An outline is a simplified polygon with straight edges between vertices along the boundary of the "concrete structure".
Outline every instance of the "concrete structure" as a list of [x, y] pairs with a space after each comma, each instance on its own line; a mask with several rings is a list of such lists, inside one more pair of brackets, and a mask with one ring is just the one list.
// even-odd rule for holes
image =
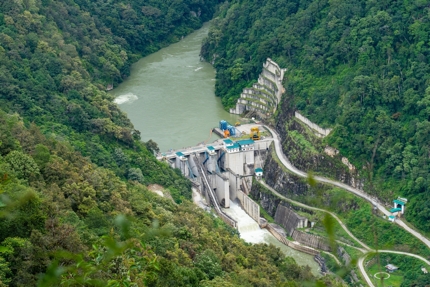
[[284, 205], [279, 204], [275, 214], [275, 222], [279, 224], [284, 227], [287, 232], [288, 236], [292, 236], [293, 233], [296, 228], [300, 228], [311, 227], [311, 223], [306, 217], [300, 216], [287, 207], [283, 206]]
[[310, 128], [318, 137], [324, 137], [328, 135], [332, 130], [333, 129], [326, 129], [322, 128], [316, 124], [312, 122], [308, 119], [302, 115], [297, 111], [295, 113], [295, 117]]
[[281, 69], [278, 64], [269, 58], [267, 58], [266, 63], [263, 64], [263, 68], [257, 83], [253, 84], [253, 88], [245, 88], [237, 102], [235, 108], [230, 109], [230, 113], [237, 114], [241, 114], [247, 111], [255, 111], [262, 117], [273, 114], [276, 110], [281, 98], [284, 89], [282, 85], [285, 69]]
[[263, 175], [263, 169], [261, 168], [256, 168], [255, 171], [255, 176], [261, 178]]
[[266, 224], [264, 227], [279, 241], [284, 244], [296, 250], [309, 254], [314, 255], [314, 256], [319, 254], [319, 251], [309, 247], [301, 245], [296, 242], [291, 241], [286, 238], [285, 234], [281, 228], [274, 224]]
[[306, 233], [295, 229], [292, 235], [293, 239], [305, 245], [313, 248], [322, 250], [327, 251], [331, 251], [331, 249], [329, 245], [326, 241], [326, 239], [316, 235]]
[[165, 160], [171, 167], [180, 169], [183, 175], [189, 178], [206, 199], [206, 201], [219, 208], [218, 214], [230, 225], [235, 226], [235, 222], [221, 211], [221, 207], [230, 208], [230, 200], [238, 200], [245, 211], [255, 220], [259, 223], [259, 206], [247, 196], [249, 193], [252, 182], [251, 178], [255, 173], [255, 157], [260, 162], [264, 161], [264, 157], [271, 142], [270, 138], [256, 142], [249, 140], [241, 140], [236, 142], [230, 139], [224, 139], [210, 145], [193, 147], [185, 150], [158, 156], [158, 160]]
[[239, 201], [241, 205], [242, 209], [244, 209], [247, 214], [252, 218], [260, 225], [260, 206], [256, 203], [243, 192], [241, 190], [237, 190], [237, 198]]
[[[405, 204], [407, 203], [407, 199], [398, 197], [398, 199], [393, 200], [393, 202], [394, 206], [392, 210], [395, 209], [402, 214], [404, 214], [405, 210]], [[389, 211], [392, 212], [394, 211]]]

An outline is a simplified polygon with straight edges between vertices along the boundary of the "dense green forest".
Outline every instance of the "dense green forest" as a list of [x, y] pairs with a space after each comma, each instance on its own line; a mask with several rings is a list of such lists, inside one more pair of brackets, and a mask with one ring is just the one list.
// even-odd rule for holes
[[[312, 287], [317, 281], [332, 286], [339, 284], [327, 277], [317, 280], [306, 267], [301, 267], [272, 246], [247, 244], [240, 240], [236, 231], [228, 227], [220, 220], [194, 206], [191, 202], [191, 184], [179, 172], [156, 160], [153, 155], [158, 149], [154, 142], [142, 143], [138, 132], [105, 91], [107, 85], [119, 82], [128, 75], [131, 63], [143, 56], [179, 39], [212, 17], [219, 3], [215, 0], [180, 0], [170, 1], [148, 0], [116, 1], [62, 0], [15, 0], [0, 2], [0, 286], [287, 286], [303, 286], [307, 281]], [[155, 194], [147, 187], [151, 184], [160, 184], [164, 189], [164, 197]]]
[[[357, 167], [366, 184], [366, 190], [389, 202], [399, 195], [409, 198], [406, 215], [407, 220], [426, 233], [430, 233], [430, 69], [429, 56], [430, 8], [427, 1], [396, 1], [279, 0], [275, 1], [233, 0], [224, 4], [203, 45], [201, 53], [206, 60], [212, 62], [217, 70], [216, 93], [227, 107], [234, 105], [242, 89], [256, 79], [266, 58], [270, 57], [282, 67], [288, 69], [285, 76], [286, 97], [293, 99], [295, 107], [312, 120], [323, 126], [335, 128], [325, 142], [338, 149]], [[278, 117], [286, 116], [279, 112]]]
[[[178, 205], [171, 199], [157, 195], [136, 179], [125, 182], [115, 175], [112, 170], [97, 166], [72, 148], [69, 143], [45, 137], [33, 123], [28, 128], [18, 115], [12, 115], [0, 112], [1, 139], [0, 174], [1, 201], [0, 242], [0, 286], [35, 286], [37, 281], [40, 286], [242, 286], [300, 286], [300, 282], [316, 280], [308, 268], [300, 267], [291, 258], [287, 258], [276, 248], [264, 244], [256, 245], [245, 244], [237, 235], [236, 231], [226, 226], [221, 220], [202, 210], [187, 200]], [[165, 164], [159, 164], [157, 174], [164, 173], [179, 178]], [[146, 154], [140, 151], [142, 158]]]

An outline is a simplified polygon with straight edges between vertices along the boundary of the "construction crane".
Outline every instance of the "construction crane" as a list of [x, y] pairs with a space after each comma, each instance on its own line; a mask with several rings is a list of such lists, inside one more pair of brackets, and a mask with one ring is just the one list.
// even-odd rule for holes
[[253, 127], [251, 128], [250, 139], [255, 140], [260, 140], [260, 132], [258, 127]]

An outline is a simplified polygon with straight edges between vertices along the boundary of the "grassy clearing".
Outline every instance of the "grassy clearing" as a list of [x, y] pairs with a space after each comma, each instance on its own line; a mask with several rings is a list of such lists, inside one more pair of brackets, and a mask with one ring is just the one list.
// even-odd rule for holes
[[[404, 278], [403, 273], [402, 271], [398, 270], [392, 273], [387, 273], [385, 267], [380, 264], [376, 263], [371, 265], [367, 272], [373, 283], [378, 287], [388, 287], [386, 286], [400, 287], [402, 283]], [[374, 278], [376, 273], [376, 276], [379, 278]], [[384, 279], [384, 276], [389, 277]]]

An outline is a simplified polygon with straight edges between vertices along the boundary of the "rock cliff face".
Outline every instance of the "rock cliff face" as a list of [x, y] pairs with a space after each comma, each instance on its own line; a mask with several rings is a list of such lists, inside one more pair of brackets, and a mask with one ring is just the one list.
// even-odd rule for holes
[[[263, 177], [266, 183], [272, 187], [284, 196], [311, 206], [319, 206], [325, 208], [331, 207], [336, 209], [340, 212], [347, 212], [348, 210], [360, 208], [355, 200], [336, 201], [336, 205], [333, 207], [333, 194], [330, 186], [318, 183], [312, 187], [307, 183], [307, 179], [299, 177], [286, 171], [278, 162], [273, 152], [270, 148], [268, 154], [264, 168], [265, 172]], [[308, 210], [300, 208], [283, 201], [262, 186], [258, 182], [252, 185], [250, 196], [255, 200], [259, 202], [264, 209], [268, 212], [270, 216], [274, 217], [279, 203], [296, 211], [303, 211], [307, 213], [313, 213]]]
[[273, 157], [271, 152], [269, 152], [264, 167], [264, 178], [266, 182], [270, 186], [287, 197], [292, 197], [306, 194], [308, 190], [308, 186], [306, 183], [305, 179], [293, 174], [286, 172], [280, 165], [277, 160]]
[[[328, 188], [320, 183], [315, 188], [311, 188], [305, 179], [285, 171], [280, 165], [274, 157], [270, 149], [264, 167], [265, 172], [263, 177], [266, 183], [272, 187], [285, 197], [304, 202], [311, 200], [317, 196], [317, 192], [324, 192]], [[264, 209], [268, 212], [270, 216], [275, 217], [276, 209], [280, 203], [296, 211], [304, 211], [308, 213], [312, 213], [310, 211], [290, 204], [283, 201], [269, 191], [257, 184], [253, 184], [250, 195], [254, 199], [259, 202]]]
[[281, 137], [283, 142], [283, 151], [294, 165], [301, 170], [308, 172], [312, 172], [335, 179], [344, 183], [358, 188], [362, 188], [362, 181], [360, 180], [356, 170], [343, 162], [349, 161], [338, 154], [333, 154], [329, 155], [325, 153], [326, 147], [322, 139], [318, 137], [303, 124], [295, 118], [295, 110], [293, 106], [292, 100], [289, 96], [285, 96], [281, 102], [279, 109], [280, 111], [276, 119], [276, 129]]

